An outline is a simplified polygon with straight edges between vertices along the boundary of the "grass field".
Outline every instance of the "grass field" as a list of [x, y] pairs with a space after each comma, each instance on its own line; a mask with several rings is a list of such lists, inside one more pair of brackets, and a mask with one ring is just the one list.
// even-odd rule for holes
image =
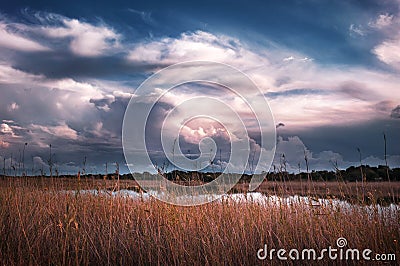
[[[365, 206], [358, 204], [341, 207], [327, 201], [314, 205], [304, 200], [290, 202], [254, 201], [251, 196], [239, 202], [228, 196], [222, 200], [196, 207], [182, 207], [165, 204], [153, 198], [114, 196], [108, 194], [72, 193], [66, 191], [77, 189], [77, 179], [23, 178], [6, 178], [0, 181], [0, 264], [5, 265], [155, 265], [248, 265], [271, 264], [270, 260], [259, 261], [256, 252], [266, 244], [269, 249], [290, 248], [323, 250], [329, 246], [336, 247], [336, 241], [340, 236], [347, 239], [349, 248], [370, 249], [375, 253], [393, 254], [400, 259], [400, 215], [399, 208], [380, 207], [376, 205]], [[334, 182], [325, 184], [316, 182], [306, 185], [295, 182], [272, 182], [263, 184], [260, 189], [267, 194], [283, 195], [309, 193], [311, 197], [322, 196], [315, 191], [322, 191], [332, 199], [343, 193], [356, 196], [360, 194], [359, 184]], [[399, 193], [399, 183], [366, 183], [363, 191], [371, 198], [380, 198], [375, 195]], [[274, 256], [273, 264], [334, 264], [353, 265], [356, 261], [332, 261], [325, 257], [320, 261], [280, 261]], [[103, 189], [116, 186], [113, 180], [81, 180], [80, 189]], [[121, 188], [134, 186], [134, 181], [124, 181], [119, 184]], [[396, 261], [388, 262], [395, 265]]]

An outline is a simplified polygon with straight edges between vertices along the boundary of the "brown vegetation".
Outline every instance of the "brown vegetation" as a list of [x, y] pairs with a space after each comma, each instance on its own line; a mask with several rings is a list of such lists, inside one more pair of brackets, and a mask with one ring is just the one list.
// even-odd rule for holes
[[[71, 193], [64, 191], [76, 185], [77, 180], [35, 179], [31, 180], [23, 178], [15, 179], [6, 178], [0, 184], [0, 265], [13, 265], [47, 264], [56, 265], [107, 265], [111, 264], [138, 265], [254, 265], [263, 263], [257, 259], [256, 252], [266, 244], [271, 248], [312, 248], [320, 250], [329, 246], [336, 247], [336, 238], [343, 237], [347, 238], [349, 247], [362, 249], [367, 248], [379, 253], [394, 253], [400, 258], [400, 213], [396, 210], [389, 210], [383, 215], [378, 208], [366, 209], [357, 205], [349, 208], [336, 208], [330, 204], [311, 206], [302, 201], [288, 205], [272, 203], [259, 204], [249, 199], [239, 202], [229, 199], [195, 207], [182, 207], [165, 204], [154, 199], [132, 198], [120, 196], [111, 197], [105, 193], [98, 195], [79, 193]], [[336, 264], [339, 262], [325, 260], [325, 264]], [[82, 187], [90, 185], [89, 181], [82, 181]], [[101, 180], [92, 181], [101, 186]], [[286, 265], [294, 262], [281, 262]], [[321, 260], [314, 263], [321, 264]]]

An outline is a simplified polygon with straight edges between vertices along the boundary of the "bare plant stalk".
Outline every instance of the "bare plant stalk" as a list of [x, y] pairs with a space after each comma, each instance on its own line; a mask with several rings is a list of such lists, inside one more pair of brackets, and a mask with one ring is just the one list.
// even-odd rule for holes
[[10, 176], [12, 176], [12, 165], [13, 161], [12, 157], [12, 153], [11, 152], [10, 158], [9, 173]]
[[223, 172], [222, 169], [223, 168], [222, 163], [221, 149], [219, 149], [219, 153], [220, 157], [219, 155], [220, 159], [220, 172], [222, 173]]
[[173, 145], [172, 152], [173, 162], [172, 160], [173, 168], [173, 179], [176, 180], [175, 163], [175, 147], [177, 139], [175, 138]]
[[81, 194], [80, 193], [81, 187], [81, 180], [80, 171], [78, 171], [77, 177], [78, 183], [78, 187], [76, 196], [77, 195]]
[[20, 175], [21, 174], [20, 170], [21, 172], [21, 166], [22, 158], [21, 149], [19, 149], [19, 159], [18, 164], [17, 175]]
[[304, 157], [306, 165], [307, 178], [308, 182], [308, 194], [310, 194], [311, 179], [310, 176], [309, 169], [308, 158], [306, 152], [306, 150], [304, 150]]
[[86, 167], [87, 157], [85, 156], [84, 155], [83, 167], [82, 171], [83, 169], [82, 174], [85, 175], [86, 173]]
[[29, 143], [25, 143], [23, 148], [22, 159], [22, 175], [24, 176], [26, 175], [25, 168], [25, 149], [28, 144]]
[[360, 168], [361, 176], [362, 192], [362, 202], [364, 203], [365, 196], [364, 179], [364, 175], [362, 165], [362, 157], [360, 148], [357, 148], [357, 150], [359, 154]]
[[105, 173], [106, 171], [105, 179], [109, 178], [108, 177], [108, 164], [106, 161], [105, 168]]
[[387, 134], [383, 133], [384, 143], [384, 155], [386, 170], [387, 178], [390, 183], [389, 168], [387, 160], [387, 146], [386, 135]]
[[116, 162], [116, 167], [117, 183], [117, 190], [120, 191], [120, 177], [119, 164], [120, 163]]
[[36, 175], [34, 174], [35, 170], [34, 168], [35, 166], [34, 162], [34, 158], [32, 155], [32, 167], [31, 174], [32, 176]]
[[51, 148], [52, 150], [52, 146], [50, 143], [49, 147], [50, 151], [49, 162], [49, 166], [50, 176], [52, 179], [53, 175], [52, 168], [53, 167], [52, 156], [52, 152]]
[[[384, 141], [384, 155], [386, 170], [387, 179], [390, 184], [389, 165], [388, 167], [387, 156], [387, 146], [386, 135], [387, 134], [383, 133]], [[394, 201], [394, 194], [392, 189], [392, 195]]]
[[4, 156], [3, 161], [3, 175], [5, 178], [6, 174], [6, 159]]

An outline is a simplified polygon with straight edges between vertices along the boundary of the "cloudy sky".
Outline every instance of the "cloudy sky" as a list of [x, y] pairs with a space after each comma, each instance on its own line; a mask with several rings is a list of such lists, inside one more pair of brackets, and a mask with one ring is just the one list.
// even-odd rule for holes
[[[289, 170], [305, 169], [304, 152], [308, 157], [311, 169], [332, 169], [333, 161], [341, 168], [359, 164], [360, 150], [362, 163], [373, 165], [385, 164], [383, 132], [387, 138], [387, 156], [389, 167], [400, 167], [400, 0], [380, 1], [273, 1], [200, 1], [196, 3], [185, 1], [101, 1], [94, 4], [85, 0], [74, 3], [58, 1], [14, 1], [0, 4], [0, 149], [1, 169], [21, 168], [22, 160], [28, 170], [49, 172], [50, 144], [52, 161], [61, 172], [74, 173], [82, 169], [86, 157], [86, 172], [104, 172], [107, 163], [109, 173], [115, 170], [113, 163], [118, 162], [122, 172], [127, 171], [122, 148], [122, 122], [128, 102], [143, 81], [157, 71], [172, 64], [190, 60], [209, 60], [229, 64], [246, 73], [256, 84], [268, 100], [276, 124], [283, 123], [277, 129], [277, 148], [274, 164], [279, 167], [283, 153]], [[212, 137], [221, 145], [222, 155], [217, 154], [214, 163], [218, 167], [224, 164], [229, 153], [229, 135], [219, 122], [201, 119], [185, 124], [179, 141], [189, 157], [196, 157], [201, 137]], [[198, 84], [179, 88], [161, 99], [151, 116], [155, 133], [160, 121], [183, 95], [201, 96], [215, 93], [208, 85]], [[255, 148], [258, 144], [257, 132], [253, 132], [250, 141]], [[160, 147], [155, 140], [151, 149], [154, 154], [159, 154]], [[134, 167], [138, 171], [149, 170], [148, 166]], [[157, 164], [163, 163], [162, 156], [157, 155]], [[228, 95], [225, 100], [233, 101]]]

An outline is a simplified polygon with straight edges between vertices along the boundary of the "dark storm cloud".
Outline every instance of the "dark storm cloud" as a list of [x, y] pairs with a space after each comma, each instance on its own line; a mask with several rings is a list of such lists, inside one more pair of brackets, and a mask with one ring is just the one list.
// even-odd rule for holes
[[151, 72], [164, 66], [161, 64], [133, 63], [128, 61], [121, 55], [88, 58], [84, 57], [80, 57], [65, 51], [50, 51], [52, 52], [30, 53], [19, 54], [13, 58], [13, 67], [28, 73], [39, 75], [43, 75], [49, 78], [54, 78], [54, 79], [67, 77], [76, 78], [99, 78], [103, 79], [124, 76], [142, 76], [144, 72]]
[[119, 162], [123, 165], [123, 159], [121, 139], [122, 118], [129, 98], [115, 96], [112, 101], [107, 101], [108, 110], [97, 109], [90, 101], [86, 103], [79, 100], [80, 94], [76, 92], [57, 89], [40, 88], [32, 86], [29, 90], [22, 89], [17, 85], [1, 85], [2, 95], [0, 99], [0, 109], [2, 129], [0, 136], [1, 140], [9, 144], [8, 150], [2, 150], [0, 154], [8, 159], [12, 156], [18, 157], [24, 142], [28, 143], [26, 150], [26, 158], [37, 156], [47, 163], [49, 156], [49, 145], [52, 144], [52, 151], [57, 157], [53, 157], [64, 171], [75, 169], [62, 164], [73, 161], [82, 161], [85, 155], [94, 166], [108, 162]]
[[166, 66], [160, 63], [132, 62], [126, 59], [129, 49], [134, 45], [135, 41], [127, 43], [117, 29], [110, 26], [98, 19], [90, 23], [83, 19], [75, 19], [53, 13], [28, 11], [24, 10], [22, 13], [24, 20], [8, 17], [0, 18], [1, 29], [0, 34], [1, 38], [11, 39], [0, 42], [0, 60], [5, 61], [14, 68], [27, 73], [44, 76], [51, 79], [69, 78], [119, 78], [123, 76], [137, 77]]
[[[22, 85], [20, 84], [0, 84], [2, 98], [0, 98], [0, 110], [1, 118], [17, 121], [22, 124], [34, 123], [41, 124], [54, 124], [61, 120], [77, 120], [80, 118], [75, 116], [76, 113], [80, 113], [89, 119], [90, 117], [87, 107], [78, 105], [74, 103], [79, 94], [72, 91], [66, 91], [54, 88], [55, 89], [50, 89], [27, 83]], [[63, 108], [58, 108], [56, 103], [61, 103], [59, 99], [63, 99]], [[14, 109], [9, 107], [14, 103], [19, 107]]]
[[400, 122], [395, 120], [378, 120], [365, 123], [342, 126], [335, 125], [315, 128], [311, 130], [297, 131], [291, 131], [288, 126], [281, 130], [278, 137], [276, 154], [274, 161], [275, 167], [279, 167], [282, 163], [282, 156], [284, 153], [286, 162], [290, 171], [299, 171], [299, 165], [304, 172], [305, 166], [304, 154], [307, 154], [309, 166], [310, 170], [334, 170], [334, 164], [341, 169], [360, 164], [359, 151], [361, 152], [361, 163], [365, 165], [376, 166], [385, 164], [384, 158], [385, 154], [383, 133], [385, 133], [387, 140], [387, 159], [390, 167], [400, 167], [400, 141], [398, 132], [400, 132]]
[[344, 160], [351, 162], [357, 162], [359, 156], [356, 148], [360, 147], [364, 159], [369, 156], [374, 156], [383, 159], [384, 153], [384, 146], [383, 133], [385, 132], [387, 138], [388, 154], [392, 155], [396, 155], [400, 154], [400, 140], [399, 136], [400, 128], [400, 120], [376, 120], [357, 124], [356, 123], [343, 126], [334, 125], [319, 127], [301, 131], [290, 131], [290, 124], [281, 129], [280, 135], [286, 137], [295, 135], [299, 137], [304, 143], [307, 148], [312, 151], [317, 153], [329, 150], [342, 155]]
[[393, 118], [400, 118], [400, 105], [397, 106], [397, 107], [393, 109], [390, 116]]
[[109, 105], [110, 111], [101, 111], [99, 112], [100, 120], [103, 124], [104, 128], [111, 131], [111, 132], [115, 133], [115, 135], [119, 137], [121, 137], [123, 116], [124, 116], [127, 105], [130, 99], [128, 98], [115, 97], [115, 100], [110, 104]]

